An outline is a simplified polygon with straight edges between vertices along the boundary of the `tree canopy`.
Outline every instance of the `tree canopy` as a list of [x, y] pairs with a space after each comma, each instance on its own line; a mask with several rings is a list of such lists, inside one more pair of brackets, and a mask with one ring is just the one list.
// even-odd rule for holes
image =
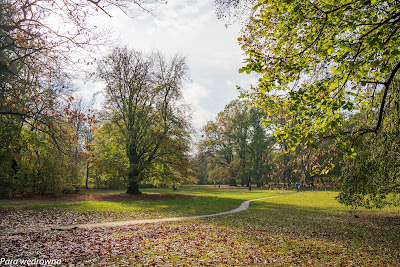
[[190, 125], [185, 107], [179, 101], [182, 96], [181, 92], [183, 83], [187, 77], [187, 67], [185, 59], [178, 55], [167, 61], [160, 53], [152, 54], [147, 54], [122, 48], [117, 48], [99, 64], [99, 74], [106, 84], [105, 94], [107, 108], [110, 114], [110, 118], [119, 128], [125, 140], [126, 153], [129, 160], [129, 167], [128, 176], [129, 184], [128, 193], [138, 194], [138, 183], [147, 178], [154, 176], [162, 178], [166, 176], [176, 180], [189, 175], [188, 153], [190, 148]]
[[[86, 149], [81, 147], [84, 143], [80, 135], [97, 122], [94, 116], [87, 108], [84, 112], [78, 108], [72, 94], [74, 87], [71, 82], [72, 77], [77, 77], [79, 72], [89, 76], [94, 74], [89, 68], [93, 63], [93, 54], [100, 45], [104, 45], [110, 36], [88, 20], [99, 11], [110, 15], [109, 11], [112, 6], [119, 8], [128, 14], [135, 7], [150, 13], [151, 8], [163, 2], [155, 0], [135, 1], [130, 0], [80, 1], [63, 0], [59, 1], [45, 0], [0, 0], [0, 148], [1, 182], [6, 185], [0, 191], [1, 196], [23, 193], [57, 193], [76, 190], [80, 183], [80, 172], [83, 155], [91, 155]], [[80, 58], [75, 57], [79, 52]]]
[[230, 185], [236, 185], [238, 179], [242, 185], [248, 185], [249, 182], [261, 184], [265, 182], [270, 168], [268, 161], [271, 157], [270, 153], [276, 139], [267, 134], [268, 128], [262, 124], [263, 111], [255, 107], [248, 106], [249, 101], [243, 100], [232, 100], [218, 115], [215, 122], [213, 121], [208, 122], [204, 128], [204, 134], [203, 139], [200, 144], [200, 150], [206, 157], [208, 175], [211, 181], [220, 183], [229, 181]]
[[398, 59], [400, 53], [398, 29], [400, 26], [398, 1], [262, 1], [253, 8], [257, 12], [251, 18], [239, 40], [247, 56], [247, 65], [240, 70], [258, 73], [262, 76], [253, 96], [255, 100], [269, 107], [272, 111], [283, 108], [287, 112], [286, 117], [293, 122], [290, 127], [281, 127], [278, 136], [290, 138], [290, 146], [303, 142], [312, 145], [316, 140], [327, 136], [335, 137], [341, 134], [337, 126], [341, 125], [347, 113], [362, 109], [377, 110], [378, 114], [374, 125], [368, 128], [354, 129], [354, 134], [378, 131], [382, 124], [385, 109], [393, 103], [389, 95], [389, 89], [400, 66]]
[[[244, 96], [252, 97], [254, 104], [267, 108], [270, 114], [282, 114], [286, 123], [277, 129], [276, 136], [294, 149], [299, 146], [316, 147], [325, 139], [333, 139], [337, 148], [347, 157], [355, 158], [357, 154], [356, 143], [367, 135], [384, 133], [385, 118], [389, 119], [393, 113], [397, 112], [398, 101], [396, 96], [399, 90], [394, 84], [400, 67], [400, 31], [400, 7], [398, 1], [370, 0], [353, 1], [347, 0], [333, 1], [329, 0], [305, 1], [276, 1], [266, 0], [253, 3], [252, 16], [247, 20], [242, 30], [242, 35], [238, 40], [247, 58], [245, 66], [239, 72], [259, 74], [258, 84], [249, 91], [242, 91]], [[367, 114], [368, 120], [363, 123], [353, 124], [354, 128], [349, 128], [344, 125], [349, 116], [356, 113]], [[319, 172], [325, 172], [333, 167], [332, 162], [327, 161], [325, 165], [319, 168]], [[230, 2], [250, 2], [248, 1], [229, 1], [231, 9], [236, 6]], [[393, 188], [398, 188], [398, 182], [393, 179], [392, 183], [397, 184]], [[398, 128], [398, 121], [391, 127]], [[359, 192], [353, 190], [352, 194], [357, 195]], [[398, 170], [395, 164], [392, 170]], [[386, 196], [390, 190], [380, 196]], [[226, 5], [218, 2], [220, 7]], [[397, 189], [390, 192], [398, 193]]]

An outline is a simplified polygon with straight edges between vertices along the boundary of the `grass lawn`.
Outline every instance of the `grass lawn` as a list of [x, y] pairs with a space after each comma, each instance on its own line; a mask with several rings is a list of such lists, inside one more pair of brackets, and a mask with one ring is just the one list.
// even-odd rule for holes
[[254, 202], [250, 209], [239, 214], [233, 214], [224, 218], [218, 217], [207, 219], [208, 222], [223, 228], [236, 229], [240, 234], [236, 235], [239, 240], [251, 242], [255, 247], [262, 246], [262, 251], [267, 254], [265, 258], [268, 263], [275, 263], [286, 265], [376, 266], [400, 266], [400, 208], [389, 208], [378, 211], [373, 211], [361, 209], [354, 214], [351, 210], [337, 203], [334, 198], [338, 192], [303, 192], [282, 197]]
[[[49, 231], [38, 233], [0, 235], [1, 246], [0, 251], [0, 258], [46, 258], [61, 259], [64, 264], [80, 264], [90, 266], [118, 265], [127, 266], [267, 266], [400, 266], [400, 208], [390, 208], [379, 211], [360, 210], [356, 212], [357, 219], [349, 209], [338, 204], [335, 199], [336, 192], [319, 191], [295, 193], [277, 198], [253, 202], [248, 210], [239, 213], [203, 219], [108, 228], [79, 229], [59, 232]], [[156, 200], [146, 200], [122, 202], [98, 203], [92, 204], [83, 202], [63, 203], [46, 203], [1, 205], [2, 209], [30, 210], [59, 208], [67, 214], [73, 210], [72, 205], [78, 205], [75, 211], [79, 213], [86, 209], [95, 214], [111, 208], [123, 214], [147, 211], [149, 216], [156, 212], [158, 216], [183, 215], [209, 213], [237, 207], [239, 203], [247, 199], [258, 198], [279, 193], [271, 191], [184, 189], [173, 193], [191, 195], [196, 197]], [[172, 190], [144, 189], [149, 193], [159, 192], [166, 193]], [[39, 204], [39, 208], [33, 207]]]
[[[70, 201], [66, 202], [60, 201], [37, 201], [25, 203], [4, 204], [0, 205], [0, 227], [6, 228], [27, 227], [36, 225], [45, 226], [57, 226], [84, 223], [90, 223], [127, 220], [172, 217], [210, 214], [233, 209], [237, 207], [245, 200], [266, 197], [284, 193], [279, 191], [232, 189], [227, 190], [221, 189], [188, 189], [173, 191], [170, 189], [142, 189], [143, 196], [151, 194], [149, 198], [126, 200], [125, 199], [108, 201], [101, 200], [95, 201]], [[124, 190], [92, 190], [87, 193], [96, 195], [103, 194], [123, 194]], [[165, 196], [173, 196], [169, 198], [156, 198], [157, 194], [161, 194]]]

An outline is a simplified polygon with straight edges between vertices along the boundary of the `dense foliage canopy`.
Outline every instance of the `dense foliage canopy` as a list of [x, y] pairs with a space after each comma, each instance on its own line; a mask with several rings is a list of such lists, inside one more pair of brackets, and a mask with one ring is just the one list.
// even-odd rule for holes
[[188, 120], [188, 114], [184, 105], [180, 104], [182, 86], [187, 76], [187, 66], [184, 58], [176, 56], [167, 61], [161, 54], [147, 54], [122, 48], [117, 48], [99, 64], [99, 74], [106, 84], [105, 94], [106, 98], [106, 104], [111, 119], [118, 127], [123, 137], [127, 156], [129, 160], [129, 169], [128, 174], [129, 184], [128, 193], [138, 194], [138, 183], [151, 177], [161, 180], [172, 179], [177, 181], [189, 176], [189, 161], [188, 154], [190, 147], [190, 124]]
[[[78, 108], [79, 100], [74, 100], [72, 94], [74, 87], [71, 82], [71, 77], [83, 77], [77, 73], [83, 73], [87, 76], [93, 75], [92, 71], [84, 66], [92, 65], [92, 53], [102, 45], [106, 44], [109, 37], [106, 32], [101, 32], [89, 19], [98, 12], [108, 13], [113, 5], [128, 13], [136, 6], [140, 10], [151, 11], [149, 4], [162, 3], [156, 0], [142, 1], [121, 0], [115, 1], [78, 1], [62, 0], [58, 1], [46, 0], [0, 0], [0, 170], [2, 185], [0, 195], [5, 196], [22, 193], [58, 193], [75, 190], [80, 186], [82, 178], [81, 172], [85, 161], [89, 171], [89, 162], [95, 155], [87, 150], [89, 142], [87, 138], [97, 120], [88, 108], [82, 109]], [[81, 58], [76, 57], [78, 52]]]
[[[344, 153], [345, 157], [355, 158], [359, 151], [356, 145], [365, 141], [370, 144], [377, 145], [384, 151], [390, 139], [379, 137], [392, 134], [398, 127], [398, 121], [389, 124], [393, 114], [398, 113], [398, 86], [393, 83], [397, 78], [400, 65], [399, 57], [400, 53], [400, 7], [398, 1], [374, 0], [364, 0], [358, 1], [342, 0], [338, 1], [324, 0], [310, 1], [306, 0], [294, 1], [234, 1], [215, 1], [220, 10], [234, 10], [239, 7], [238, 12], [243, 14], [243, 6], [252, 6], [251, 10], [238, 40], [247, 57], [246, 64], [239, 72], [256, 73], [260, 78], [258, 84], [249, 91], [243, 91], [243, 95], [250, 97], [256, 105], [268, 109], [270, 115], [281, 114], [285, 121], [276, 131], [276, 136], [294, 150], [300, 146], [315, 148], [328, 139], [334, 140], [336, 148]], [[366, 195], [377, 194], [380, 198], [399, 193], [398, 175], [399, 169], [392, 159], [390, 166], [391, 171], [382, 171], [377, 166], [371, 174], [370, 168], [360, 170], [352, 179], [347, 179], [355, 173], [350, 174], [351, 164], [343, 174], [341, 188], [347, 192], [342, 194], [340, 200], [348, 204], [369, 206], [374, 200], [353, 202], [349, 196], [365, 199]], [[353, 128], [345, 127], [350, 116], [357, 113], [365, 114], [366, 120], [353, 124]], [[377, 172], [382, 176], [388, 175], [392, 177], [385, 181], [393, 186], [386, 187], [382, 182], [377, 186], [369, 186], [379, 180]], [[329, 159], [315, 171], [324, 173], [335, 167]], [[369, 190], [360, 192], [360, 183]], [[391, 189], [380, 191], [372, 188], [382, 187]], [[367, 182], [361, 182], [362, 176], [369, 177]], [[366, 158], [361, 156], [357, 160], [365, 163]], [[383, 164], [382, 158], [376, 157]], [[376, 140], [371, 134], [378, 136]]]

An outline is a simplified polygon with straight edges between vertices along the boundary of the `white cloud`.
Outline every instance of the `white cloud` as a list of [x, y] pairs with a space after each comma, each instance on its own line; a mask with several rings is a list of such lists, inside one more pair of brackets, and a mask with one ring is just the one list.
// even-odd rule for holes
[[211, 111], [205, 109], [201, 104], [202, 100], [207, 99], [209, 95], [209, 90], [205, 87], [197, 83], [193, 82], [192, 83], [188, 83], [184, 85], [183, 93], [184, 103], [189, 105], [193, 109], [192, 120], [195, 128], [199, 130], [205, 125], [208, 121], [213, 119], [214, 115]]
[[184, 85], [183, 94], [184, 99], [186, 103], [194, 105], [199, 105], [201, 99], [205, 98], [209, 96], [209, 90], [205, 87], [195, 82], [191, 82], [193, 83], [187, 83]]
[[159, 12], [156, 17], [146, 13], [141, 13], [132, 19], [115, 9], [110, 13], [114, 16], [110, 18], [104, 15], [100, 16], [97, 21], [113, 29], [115, 35], [121, 38], [122, 44], [134, 49], [145, 51], [151, 51], [158, 50], [170, 55], [178, 53], [186, 57], [190, 72], [190, 77], [193, 82], [184, 89], [185, 100], [195, 107], [193, 118], [196, 124], [203, 124], [216, 116], [219, 111], [223, 110], [224, 106], [238, 96], [236, 84], [248, 88], [251, 80], [245, 75], [239, 75], [238, 70], [243, 64], [243, 56], [237, 41], [239, 30], [238, 26], [225, 27], [224, 22], [216, 18], [213, 0], [170, 0], [167, 4], [159, 6]]

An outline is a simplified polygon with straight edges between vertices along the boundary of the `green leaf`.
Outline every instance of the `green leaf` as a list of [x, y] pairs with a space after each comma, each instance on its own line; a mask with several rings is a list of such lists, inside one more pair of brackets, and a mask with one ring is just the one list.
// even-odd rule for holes
[[338, 87], [338, 82], [336, 79], [336, 81], [330, 84], [329, 88], [333, 90], [334, 89]]

